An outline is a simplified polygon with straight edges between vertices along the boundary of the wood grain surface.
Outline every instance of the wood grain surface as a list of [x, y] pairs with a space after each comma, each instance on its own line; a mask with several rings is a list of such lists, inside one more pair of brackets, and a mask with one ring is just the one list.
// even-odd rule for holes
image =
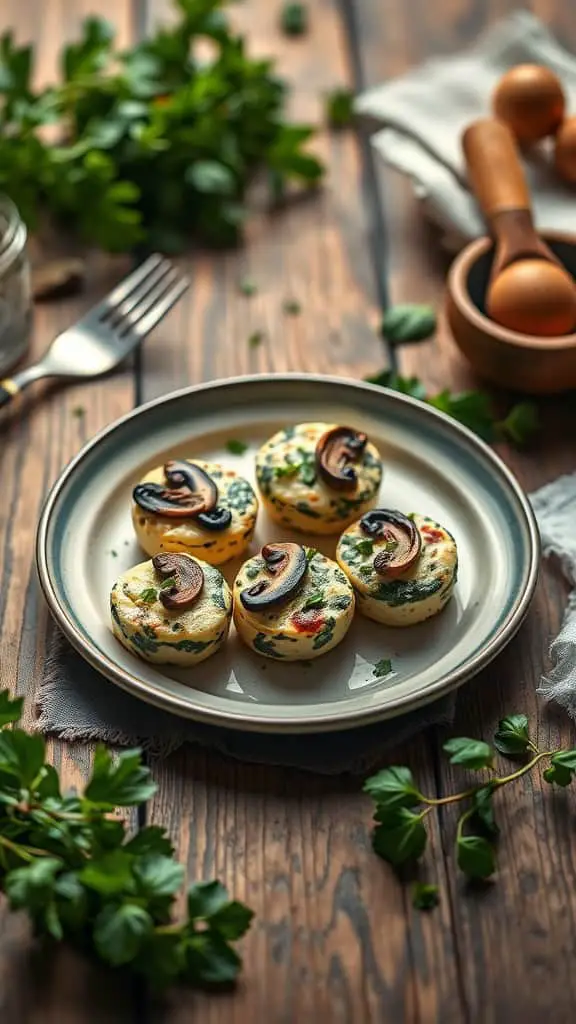
[[[499, 872], [495, 884], [471, 891], [457, 877], [452, 852], [455, 818], [448, 810], [432, 824], [426, 874], [442, 886], [441, 906], [430, 916], [413, 911], [408, 892], [370, 850], [370, 807], [357, 780], [324, 778], [278, 768], [236, 764], [215, 754], [188, 748], [152, 766], [160, 788], [147, 817], [169, 827], [191, 880], [216, 876], [257, 911], [254, 926], [242, 946], [245, 970], [236, 993], [217, 997], [179, 992], [163, 1004], [64, 953], [47, 963], [34, 955], [24, 923], [0, 909], [0, 1020], [8, 1024], [89, 1021], [303, 1024], [308, 1021], [383, 1024], [429, 1024], [572, 1021], [576, 1010], [576, 980], [570, 964], [576, 926], [574, 827], [568, 798], [529, 778], [499, 794]], [[330, 169], [325, 189], [274, 214], [254, 216], [244, 248], [228, 254], [195, 253], [181, 262], [192, 278], [192, 289], [146, 344], [139, 365], [99, 384], [32, 395], [1, 427], [0, 462], [6, 497], [0, 509], [0, 610], [2, 679], [29, 696], [28, 715], [44, 658], [47, 618], [32, 570], [33, 534], [43, 496], [61, 468], [88, 437], [134, 404], [186, 384], [244, 372], [295, 369], [360, 377], [385, 365], [386, 355], [376, 333], [379, 306], [386, 301], [431, 301], [440, 308], [446, 262], [406, 183], [374, 161], [362, 132], [321, 133], [315, 145]], [[409, 66], [469, 44], [485, 25], [518, 6], [517, 0], [309, 0], [311, 30], [305, 38], [286, 40], [277, 29], [280, 0], [246, 0], [232, 12], [255, 52], [276, 54], [281, 72], [292, 84], [291, 112], [295, 118], [322, 121], [322, 93], [339, 84], [361, 87], [400, 73]], [[460, 694], [454, 731], [489, 736], [502, 714], [519, 709], [535, 717], [541, 744], [575, 743], [568, 720], [543, 708], [534, 695], [548, 640], [558, 628], [567, 592], [558, 573], [546, 568], [530, 618], [503, 656]], [[2, 19], [38, 45], [40, 78], [52, 75], [57, 48], [89, 10], [114, 19], [123, 40], [134, 38], [170, 12], [168, 0], [3, 0]], [[521, 455], [503, 447], [502, 454], [529, 490], [573, 467], [576, 416], [568, 401], [542, 402], [543, 431], [535, 449]], [[473, 383], [442, 322], [435, 340], [402, 352], [401, 369], [421, 376], [431, 389]], [[33, 355], [108, 287], [124, 268], [116, 261], [93, 256], [90, 295], [37, 311]], [[462, 784], [441, 758], [441, 730], [432, 730], [393, 754], [395, 763], [409, 763], [425, 791], [443, 796]], [[528, 5], [576, 48], [576, 28], [566, 0], [536, 0]], [[86, 775], [90, 748], [53, 745], [54, 758], [71, 785]], [[258, 282], [258, 294], [248, 300], [236, 286], [247, 274]], [[300, 316], [286, 316], [282, 304], [293, 297], [301, 304]], [[254, 331], [263, 331], [262, 345], [251, 349], [247, 340]]]

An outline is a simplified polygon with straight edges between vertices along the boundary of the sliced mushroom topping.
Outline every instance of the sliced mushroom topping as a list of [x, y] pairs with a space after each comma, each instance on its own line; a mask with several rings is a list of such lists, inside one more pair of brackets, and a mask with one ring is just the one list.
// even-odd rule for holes
[[181, 519], [194, 518], [208, 530], [223, 530], [229, 526], [232, 518], [229, 510], [217, 507], [219, 495], [216, 483], [205, 471], [195, 464], [181, 460], [171, 460], [164, 465], [166, 484], [146, 483], [137, 485], [133, 492], [134, 501], [147, 512], [172, 518]]
[[201, 566], [186, 554], [176, 553], [162, 553], [155, 556], [152, 560], [154, 568], [166, 579], [174, 579], [174, 583], [168, 587], [161, 588], [159, 594], [160, 600], [167, 609], [177, 611], [186, 610], [196, 602], [203, 588], [204, 582], [204, 575]]
[[344, 426], [336, 426], [325, 432], [319, 440], [316, 447], [316, 464], [319, 475], [330, 488], [340, 491], [354, 491], [358, 480], [356, 471], [352, 465], [360, 459], [365, 449], [368, 439], [366, 434]]
[[240, 592], [241, 604], [249, 611], [258, 611], [275, 605], [290, 597], [301, 583], [307, 568], [307, 560], [304, 548], [299, 544], [288, 542], [281, 542], [265, 545], [260, 552], [266, 564], [267, 576], [259, 580], [251, 586]]
[[421, 536], [413, 520], [399, 512], [385, 509], [376, 509], [365, 514], [360, 521], [360, 529], [372, 539], [385, 542], [385, 546], [378, 551], [373, 563], [374, 570], [379, 574], [392, 578], [404, 574], [417, 560], [421, 551]]

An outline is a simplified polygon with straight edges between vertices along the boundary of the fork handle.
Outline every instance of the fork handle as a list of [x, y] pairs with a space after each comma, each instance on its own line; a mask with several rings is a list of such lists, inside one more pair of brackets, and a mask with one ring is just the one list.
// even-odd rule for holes
[[8, 378], [0, 381], [0, 408], [7, 406], [19, 393], [20, 389], [13, 379]]
[[0, 380], [0, 408], [5, 407], [15, 398], [30, 384], [43, 378], [52, 376], [42, 361], [28, 367], [17, 373], [13, 377]]

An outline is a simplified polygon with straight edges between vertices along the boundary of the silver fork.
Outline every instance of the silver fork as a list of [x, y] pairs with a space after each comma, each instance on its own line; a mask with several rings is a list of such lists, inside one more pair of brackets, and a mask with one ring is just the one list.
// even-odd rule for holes
[[9, 378], [0, 381], [0, 407], [5, 406], [28, 385], [42, 378], [95, 378], [110, 372], [130, 354], [169, 311], [190, 284], [169, 261], [158, 254], [153, 254], [73, 326], [58, 335], [40, 361]]

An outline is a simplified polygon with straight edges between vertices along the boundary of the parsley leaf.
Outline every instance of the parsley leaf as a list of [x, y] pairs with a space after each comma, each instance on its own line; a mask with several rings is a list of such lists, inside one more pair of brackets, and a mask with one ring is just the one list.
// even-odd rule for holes
[[510, 440], [519, 445], [527, 443], [538, 428], [538, 419], [536, 407], [532, 403], [526, 402], [513, 406], [505, 420], [498, 420], [494, 415], [489, 395], [479, 391], [467, 391], [459, 393], [451, 393], [447, 388], [434, 395], [429, 395], [423, 383], [417, 377], [405, 378], [387, 369], [365, 378], [366, 382], [393, 390], [425, 402], [464, 425], [488, 443], [493, 443], [502, 439]]
[[259, 347], [264, 339], [264, 333], [261, 331], [255, 331], [248, 337], [248, 344], [250, 348], [255, 348]]
[[128, 839], [124, 822], [113, 814], [117, 806], [135, 807], [153, 795], [156, 787], [138, 751], [127, 751], [114, 758], [103, 746], [96, 749], [92, 777], [83, 795], [61, 795], [58, 775], [54, 767], [46, 762], [43, 738], [11, 727], [18, 719], [22, 701], [12, 701], [6, 691], [0, 692], [0, 886], [13, 910], [26, 910], [37, 935], [78, 944], [80, 936], [82, 950], [113, 966], [125, 965], [160, 989], [181, 980], [197, 985], [234, 982], [242, 962], [230, 943], [241, 937], [250, 925], [253, 911], [230, 897], [218, 881], [199, 883], [190, 890], [187, 916], [179, 923], [171, 921], [171, 914], [186, 871], [173, 857], [174, 849], [163, 828], [147, 826]]
[[140, 600], [148, 604], [153, 604], [157, 599], [157, 592], [155, 588], [146, 588], [140, 592], [138, 596]]
[[238, 439], [229, 439], [226, 443], [226, 450], [231, 454], [239, 456], [243, 455], [248, 449], [248, 445], [244, 442]]
[[356, 544], [356, 549], [359, 554], [363, 556], [369, 555], [373, 552], [374, 542], [368, 539], [361, 539]]
[[379, 678], [389, 675], [392, 671], [392, 663], [390, 659], [380, 659], [374, 666], [373, 675]]

